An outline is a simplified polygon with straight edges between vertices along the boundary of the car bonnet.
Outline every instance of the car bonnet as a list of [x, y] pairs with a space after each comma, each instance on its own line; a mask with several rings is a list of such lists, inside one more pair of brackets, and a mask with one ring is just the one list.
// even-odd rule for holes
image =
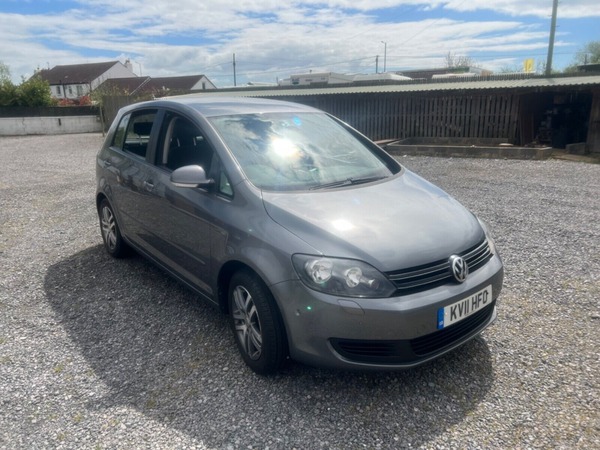
[[332, 189], [306, 192], [263, 192], [263, 199], [266, 211], [273, 220], [327, 256], [361, 259], [382, 271], [393, 271], [441, 260], [475, 245], [484, 238], [484, 233], [475, 216], [448, 194], [410, 171], [406, 171], [383, 182]]

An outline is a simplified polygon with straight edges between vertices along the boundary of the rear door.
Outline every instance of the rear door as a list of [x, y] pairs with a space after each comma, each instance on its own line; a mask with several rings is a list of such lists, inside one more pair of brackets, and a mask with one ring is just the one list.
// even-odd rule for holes
[[112, 200], [117, 208], [123, 230], [127, 237], [143, 248], [144, 223], [148, 220], [148, 211], [144, 208], [148, 194], [148, 179], [152, 177], [154, 169], [151, 159], [154, 154], [154, 144], [155, 140], [153, 132], [158, 115], [158, 109], [145, 109], [132, 112], [122, 117], [111, 146], [111, 152], [109, 162], [109, 170], [114, 178], [112, 185]]

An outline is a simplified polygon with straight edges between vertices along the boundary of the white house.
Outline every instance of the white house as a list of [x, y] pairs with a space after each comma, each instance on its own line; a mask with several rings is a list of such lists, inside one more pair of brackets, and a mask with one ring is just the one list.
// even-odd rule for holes
[[49, 69], [41, 70], [37, 75], [50, 84], [51, 93], [53, 98], [75, 100], [87, 95], [105, 81], [109, 79], [127, 78], [136, 76], [129, 61], [124, 64], [118, 61], [111, 61], [107, 62], [70, 65], [59, 65]]

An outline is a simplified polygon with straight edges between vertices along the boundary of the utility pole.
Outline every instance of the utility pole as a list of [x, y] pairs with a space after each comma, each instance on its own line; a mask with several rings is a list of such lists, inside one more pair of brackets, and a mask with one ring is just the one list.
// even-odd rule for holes
[[234, 87], [236, 87], [237, 86], [236, 81], [236, 64], [235, 53], [233, 53], [233, 71], [234, 83]]
[[383, 73], [386, 73], [387, 59], [387, 42], [382, 41], [380, 42], [384, 44], [384, 58]]
[[552, 14], [550, 34], [548, 52], [546, 67], [545, 73], [547, 77], [551, 75], [552, 67], [553, 51], [554, 45], [557, 14], [558, 0], [553, 0], [553, 9]]
[[379, 73], [378, 71], [379, 55], [376, 55], [376, 72], [374, 73], [378, 74]]

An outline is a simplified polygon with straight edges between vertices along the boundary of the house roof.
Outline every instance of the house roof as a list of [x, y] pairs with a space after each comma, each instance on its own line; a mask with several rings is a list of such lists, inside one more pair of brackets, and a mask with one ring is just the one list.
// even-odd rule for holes
[[105, 81], [100, 85], [98, 89], [105, 90], [109, 91], [114, 90], [118, 92], [123, 92], [128, 94], [132, 94], [149, 81], [151, 77], [145, 76], [138, 77], [120, 78], [109, 79]]
[[99, 87], [99, 89], [105, 89], [109, 90], [113, 89], [130, 94], [145, 92], [161, 92], [166, 90], [170, 91], [183, 92], [191, 91], [193, 87], [205, 77], [204, 75], [192, 75], [188, 76], [166, 77], [139, 77], [112, 79], [104, 81]]
[[199, 82], [204, 78], [204, 75], [191, 75], [189, 76], [163, 77], [152, 77], [144, 88], [148, 87], [148, 90], [155, 90], [157, 91], [166, 90], [189, 91]]
[[64, 84], [82, 84], [89, 83], [99, 77], [120, 62], [118, 61], [108, 61], [108, 62], [68, 65], [58, 65], [50, 69], [44, 69], [39, 72], [39, 76], [51, 85]]
[[250, 89], [246, 88], [240, 89], [224, 89], [207, 91], [201, 95], [229, 95], [255, 97], [265, 96], [272, 97], [312, 96], [317, 95], [352, 94], [402, 93], [444, 91], [474, 91], [507, 89], [524, 90], [547, 90], [555, 88], [584, 87], [591, 86], [600, 88], [600, 75], [582, 76], [544, 77], [533, 77], [513, 79], [502, 77], [489, 77], [465, 80], [451, 80], [445, 79], [441, 80], [421, 82], [417, 81], [394, 84], [362, 85], [347, 85], [331, 87], [304, 87], [300, 86], [294, 87], [277, 88]]

